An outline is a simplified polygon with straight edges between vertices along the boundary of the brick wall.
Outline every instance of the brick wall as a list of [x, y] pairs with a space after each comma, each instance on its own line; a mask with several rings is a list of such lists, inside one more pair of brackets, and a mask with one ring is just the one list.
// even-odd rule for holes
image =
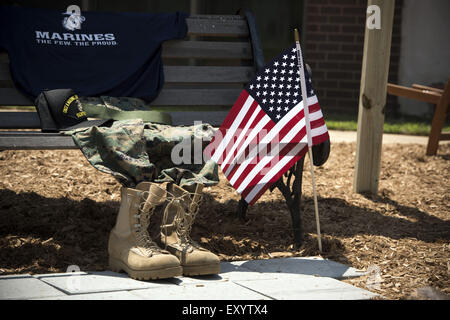
[[[305, 7], [306, 28], [305, 43], [305, 60], [311, 67], [313, 71], [313, 84], [324, 113], [338, 111], [356, 115], [358, 111], [358, 105], [362, 63], [367, 4], [367, 0], [308, 0]], [[396, 0], [389, 75], [389, 82], [397, 83], [400, 51], [400, 34], [402, 0]], [[398, 111], [397, 97], [387, 96], [387, 113], [394, 114]]]

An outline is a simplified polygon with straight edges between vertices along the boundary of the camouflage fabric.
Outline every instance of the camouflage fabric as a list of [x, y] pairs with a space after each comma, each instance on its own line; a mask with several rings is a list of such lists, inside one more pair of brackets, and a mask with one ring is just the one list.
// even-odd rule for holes
[[[150, 181], [158, 183], [167, 182], [173, 182], [182, 187], [188, 187], [200, 182], [207, 186], [212, 186], [219, 182], [217, 164], [210, 160], [206, 163], [202, 160], [196, 159], [193, 151], [200, 151], [208, 144], [215, 132], [214, 128], [208, 124], [203, 124], [184, 127], [146, 123], [139, 119], [115, 121], [110, 127], [100, 127], [82, 128], [66, 132], [71, 135], [75, 143], [81, 150], [91, 165], [103, 172], [110, 173], [123, 185], [127, 187], [133, 187], [141, 181]], [[183, 152], [175, 153], [182, 156], [186, 161], [181, 164], [178, 158], [174, 164], [172, 155], [174, 148], [178, 149], [192, 151], [188, 154]]]
[[90, 106], [94, 106], [99, 108], [104, 107], [114, 110], [123, 111], [147, 111], [152, 109], [144, 100], [138, 98], [126, 97], [119, 97], [101, 96], [99, 97], [79, 97], [79, 100], [83, 107]]
[[88, 118], [113, 119], [118, 120], [141, 119], [148, 122], [163, 124], [173, 124], [169, 113], [153, 110], [153, 107], [149, 105], [142, 99], [127, 97], [118, 97], [101, 96], [99, 97], [80, 97], [79, 100]]

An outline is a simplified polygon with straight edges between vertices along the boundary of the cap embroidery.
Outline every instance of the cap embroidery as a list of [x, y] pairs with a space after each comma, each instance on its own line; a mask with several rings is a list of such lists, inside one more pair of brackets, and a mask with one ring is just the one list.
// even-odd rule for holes
[[[69, 99], [68, 99], [64, 105], [63, 112], [63, 113], [67, 113], [68, 111], [68, 109], [70, 105], [73, 101], [78, 99], [78, 96], [76, 95], [71, 96]], [[78, 118], [78, 113], [77, 116]]]

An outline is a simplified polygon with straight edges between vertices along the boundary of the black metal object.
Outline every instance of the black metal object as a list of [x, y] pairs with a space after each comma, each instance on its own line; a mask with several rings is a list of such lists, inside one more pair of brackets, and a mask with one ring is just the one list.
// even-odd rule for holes
[[252, 12], [248, 10], [239, 10], [239, 14], [245, 16], [248, 26], [252, 48], [255, 70], [257, 71], [261, 70], [264, 66], [264, 56], [259, 35], [256, 25], [256, 19]]

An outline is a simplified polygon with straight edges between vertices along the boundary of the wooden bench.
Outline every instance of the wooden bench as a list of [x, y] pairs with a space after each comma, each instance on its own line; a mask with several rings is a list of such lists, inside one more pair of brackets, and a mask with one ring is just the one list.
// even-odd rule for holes
[[[248, 12], [242, 15], [193, 15], [187, 19], [188, 29], [188, 39], [164, 42], [162, 54], [164, 63], [165, 85], [157, 99], [152, 102], [152, 106], [159, 107], [172, 115], [173, 125], [192, 125], [195, 119], [215, 125], [220, 125], [247, 82], [251, 80], [257, 68], [261, 68], [265, 64], [253, 14]], [[40, 129], [40, 122], [36, 112], [14, 111], [16, 112], [0, 112], [0, 129], [18, 129], [22, 131], [0, 131], [0, 150], [11, 149], [72, 149], [76, 148], [70, 136], [63, 136], [57, 133], [52, 134], [35, 131], [23, 131], [22, 129]], [[8, 58], [5, 53], [0, 58], [0, 106], [33, 106], [34, 103], [15, 88], [10, 76]], [[189, 36], [196, 36], [196, 41], [189, 41]], [[197, 111], [187, 112], [193, 108]]]
[[444, 90], [436, 88], [415, 84], [411, 87], [407, 87], [388, 83], [387, 88], [387, 92], [392, 95], [400, 96], [434, 104], [435, 108], [433, 117], [426, 151], [426, 155], [436, 155], [440, 141], [446, 140], [450, 140], [450, 132], [442, 132], [443, 127], [447, 116], [449, 112], [450, 96], [450, 79], [448, 79]]
[[[173, 125], [192, 125], [195, 119], [216, 126], [220, 126], [245, 85], [251, 80], [256, 71], [264, 66], [264, 59], [254, 17], [250, 12], [242, 11], [240, 15], [194, 15], [187, 18], [188, 30], [188, 37], [182, 40], [170, 41], [163, 44], [162, 56], [164, 61], [165, 83], [163, 90], [152, 104], [157, 110], [163, 110], [172, 116]], [[77, 149], [70, 136], [66, 136], [56, 133], [42, 133], [38, 131], [26, 131], [22, 129], [40, 129], [40, 122], [36, 112], [8, 111], [0, 113], [0, 129], [9, 129], [0, 131], [0, 150], [15, 149]], [[295, 242], [300, 244], [302, 239], [300, 216], [301, 183], [303, 159], [289, 171], [289, 177], [286, 183], [281, 178], [277, 185], [285, 197], [292, 217]], [[11, 80], [7, 54], [0, 57], [0, 106], [33, 106], [33, 102], [18, 91]], [[329, 150], [329, 144], [316, 149], [317, 164], [325, 163]], [[245, 218], [246, 204], [241, 200], [238, 209], [238, 216]], [[292, 191], [290, 184], [292, 177]]]

